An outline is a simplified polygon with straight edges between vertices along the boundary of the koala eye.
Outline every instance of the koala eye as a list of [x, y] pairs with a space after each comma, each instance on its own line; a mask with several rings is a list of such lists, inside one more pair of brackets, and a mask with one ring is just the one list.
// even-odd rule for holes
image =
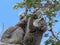
[[36, 15], [34, 15], [33, 18], [36, 19], [39, 17]]

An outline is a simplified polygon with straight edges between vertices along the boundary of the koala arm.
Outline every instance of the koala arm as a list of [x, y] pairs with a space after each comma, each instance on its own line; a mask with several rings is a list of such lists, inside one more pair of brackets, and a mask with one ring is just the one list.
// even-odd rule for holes
[[10, 27], [4, 31], [2, 37], [1, 36], [1, 41], [2, 41], [6, 38], [10, 38], [13, 31], [14, 31], [18, 28], [16, 26], [12, 26]]

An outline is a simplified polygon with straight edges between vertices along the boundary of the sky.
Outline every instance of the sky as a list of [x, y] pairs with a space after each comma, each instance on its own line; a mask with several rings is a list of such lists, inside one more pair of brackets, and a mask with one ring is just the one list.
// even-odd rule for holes
[[3, 27], [3, 23], [4, 25], [4, 29], [6, 29], [11, 26], [16, 24], [17, 23], [19, 19], [18, 14], [22, 11], [24, 11], [22, 9], [18, 9], [18, 10], [13, 9], [13, 5], [19, 2], [22, 2], [22, 0], [0, 0], [0, 35], [2, 33]]
[[[19, 20], [18, 14], [23, 11], [24, 11], [24, 9], [20, 9], [22, 8], [15, 10], [14, 8], [13, 10], [13, 5], [19, 2], [22, 2], [22, 0], [0, 0], [0, 37], [3, 32], [3, 23], [4, 25], [4, 30], [5, 30], [9, 27], [15, 25]], [[56, 31], [60, 31], [60, 11], [59, 13], [58, 11], [57, 15], [59, 15], [59, 16], [58, 16], [55, 18], [59, 20], [59, 22], [55, 24], [53, 28], [54, 28], [53, 31], [58, 32]], [[43, 40], [45, 40], [44, 38]]]

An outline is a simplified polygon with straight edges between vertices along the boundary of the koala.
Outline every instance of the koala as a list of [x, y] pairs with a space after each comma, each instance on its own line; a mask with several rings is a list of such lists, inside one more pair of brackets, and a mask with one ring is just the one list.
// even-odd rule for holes
[[[27, 23], [26, 33], [25, 34], [23, 42], [24, 41], [24, 45], [40, 45], [40, 43], [44, 32], [48, 29], [46, 27], [48, 26], [45, 25], [46, 22], [45, 21], [44, 19], [39, 19], [38, 17], [37, 18], [34, 18], [34, 16], [28, 18], [28, 22]], [[39, 25], [36, 26], [36, 24], [37, 22], [36, 22], [38, 20], [39, 23], [38, 23]], [[46, 26], [46, 27], [45, 26]], [[46, 29], [45, 28], [46, 28]]]
[[[2, 43], [3, 42], [13, 44], [23, 44], [21, 43], [25, 34], [25, 30], [26, 24], [27, 22], [26, 17], [22, 16], [22, 13], [20, 19], [21, 19], [20, 22], [19, 22], [14, 26], [9, 27], [7, 30], [6, 29], [1, 38]], [[23, 17], [23, 18], [22, 19], [22, 17]]]

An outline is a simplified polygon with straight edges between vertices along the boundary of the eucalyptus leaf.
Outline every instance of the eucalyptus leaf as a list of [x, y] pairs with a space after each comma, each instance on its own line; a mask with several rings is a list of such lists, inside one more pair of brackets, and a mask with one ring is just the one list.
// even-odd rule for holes
[[44, 37], [48, 37], [48, 34], [45, 34]]

